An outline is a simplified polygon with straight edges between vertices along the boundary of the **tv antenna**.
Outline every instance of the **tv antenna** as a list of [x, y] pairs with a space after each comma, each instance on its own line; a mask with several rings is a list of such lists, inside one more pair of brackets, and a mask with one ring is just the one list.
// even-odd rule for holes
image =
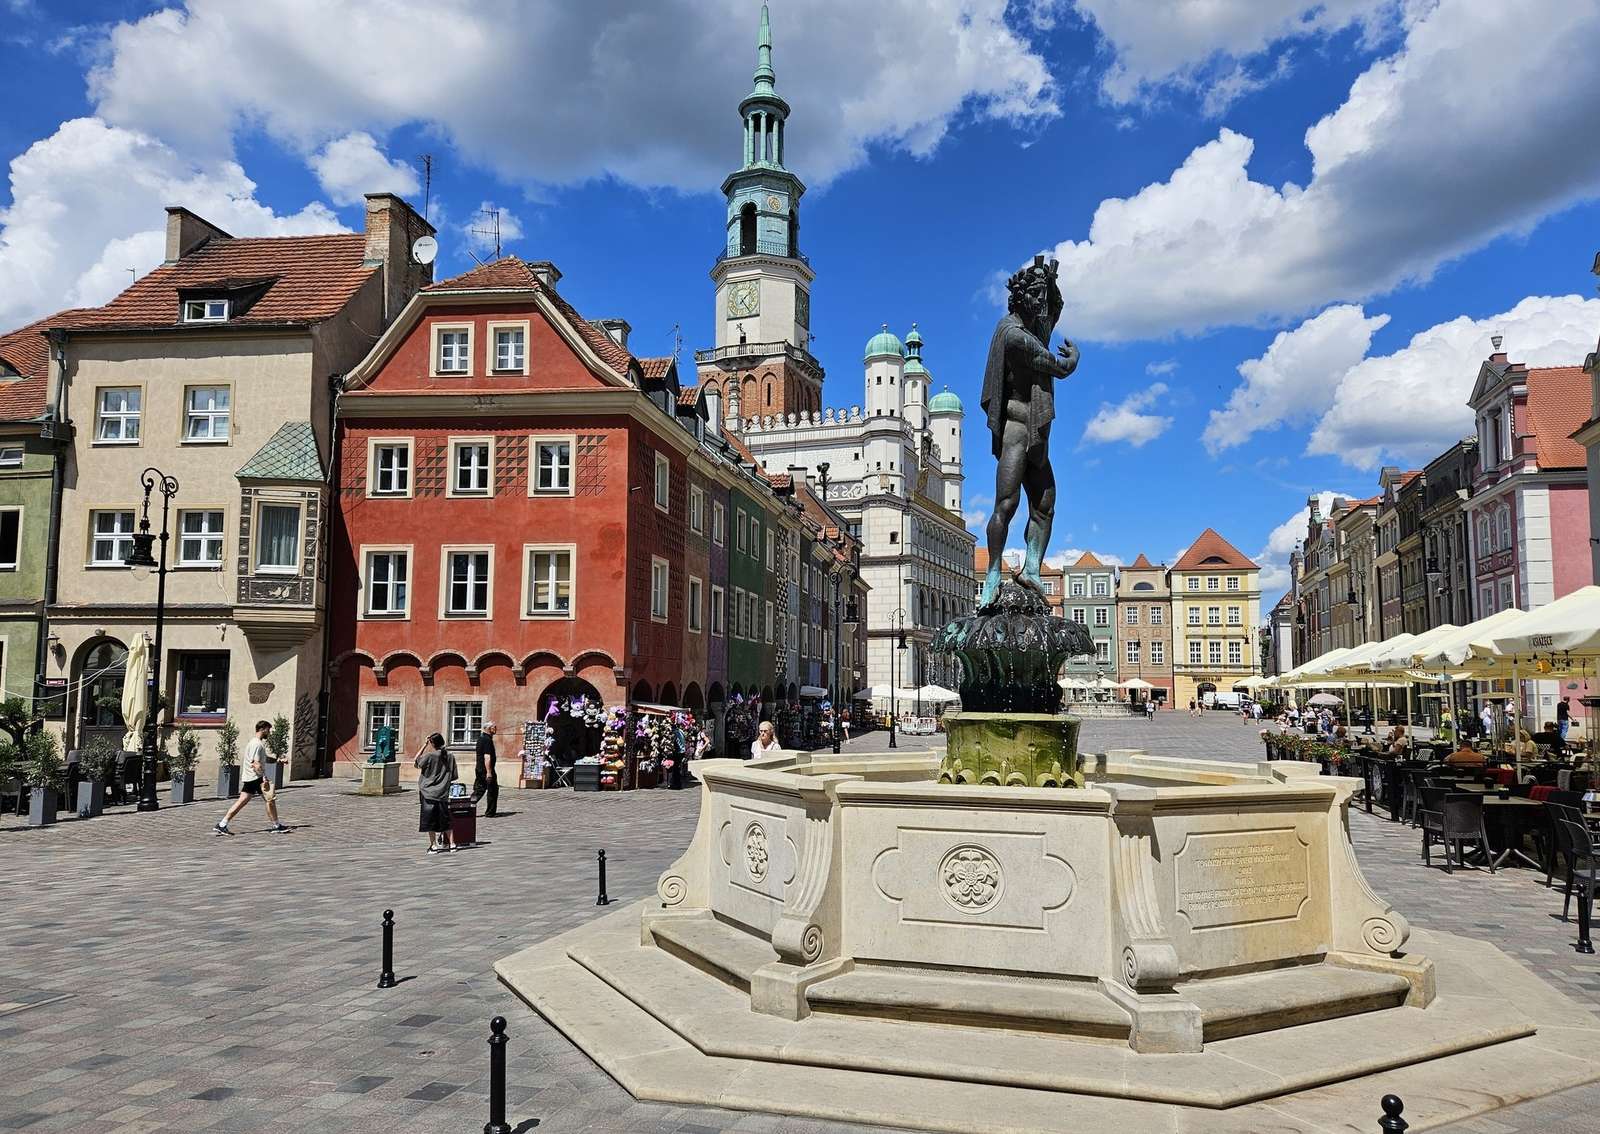
[[675, 323], [672, 329], [672, 335], [674, 346], [672, 354], [673, 361], [675, 366], [680, 356], [683, 340], [680, 323]]
[[424, 205], [423, 214], [424, 220], [428, 219], [431, 199], [431, 184], [433, 157], [432, 153], [423, 153], [419, 158], [423, 171]]
[[501, 257], [501, 237], [500, 210], [496, 208], [480, 210], [479, 216], [484, 218], [482, 224], [471, 229], [473, 235], [481, 238], [485, 245], [492, 243], [493, 251], [493, 258], [497, 260]]

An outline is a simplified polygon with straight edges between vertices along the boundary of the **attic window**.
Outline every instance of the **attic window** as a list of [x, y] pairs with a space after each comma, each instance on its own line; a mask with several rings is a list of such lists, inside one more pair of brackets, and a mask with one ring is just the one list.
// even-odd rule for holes
[[225, 321], [229, 316], [229, 301], [225, 299], [196, 299], [183, 301], [183, 322], [212, 322]]

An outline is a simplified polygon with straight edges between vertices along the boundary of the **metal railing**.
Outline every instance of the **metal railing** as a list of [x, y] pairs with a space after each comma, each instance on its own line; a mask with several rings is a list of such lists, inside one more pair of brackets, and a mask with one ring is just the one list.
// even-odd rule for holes
[[810, 267], [809, 258], [792, 249], [787, 241], [775, 241], [756, 239], [753, 250], [745, 250], [741, 244], [741, 251], [731, 252], [725, 250], [716, 257], [715, 263], [720, 263], [726, 260], [748, 255], [771, 255], [798, 261]]

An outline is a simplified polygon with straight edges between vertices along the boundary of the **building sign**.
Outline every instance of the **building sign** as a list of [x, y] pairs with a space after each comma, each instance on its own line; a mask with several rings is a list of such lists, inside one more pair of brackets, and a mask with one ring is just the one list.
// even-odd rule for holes
[[1308, 849], [1292, 828], [1270, 830], [1191, 834], [1176, 859], [1177, 907], [1195, 929], [1229, 926], [1296, 917], [1308, 894]]

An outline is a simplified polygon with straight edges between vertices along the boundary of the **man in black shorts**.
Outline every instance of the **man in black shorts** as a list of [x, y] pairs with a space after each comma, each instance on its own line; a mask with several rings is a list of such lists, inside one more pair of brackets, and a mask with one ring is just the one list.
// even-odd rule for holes
[[266, 741], [272, 727], [270, 722], [262, 720], [256, 723], [254, 737], [246, 747], [244, 766], [241, 770], [240, 795], [214, 828], [217, 835], [230, 835], [229, 822], [257, 795], [264, 799], [268, 818], [272, 825], [268, 830], [272, 833], [286, 833], [291, 829], [280, 821], [275, 805], [275, 793], [263, 783], [263, 767], [270, 754]]

